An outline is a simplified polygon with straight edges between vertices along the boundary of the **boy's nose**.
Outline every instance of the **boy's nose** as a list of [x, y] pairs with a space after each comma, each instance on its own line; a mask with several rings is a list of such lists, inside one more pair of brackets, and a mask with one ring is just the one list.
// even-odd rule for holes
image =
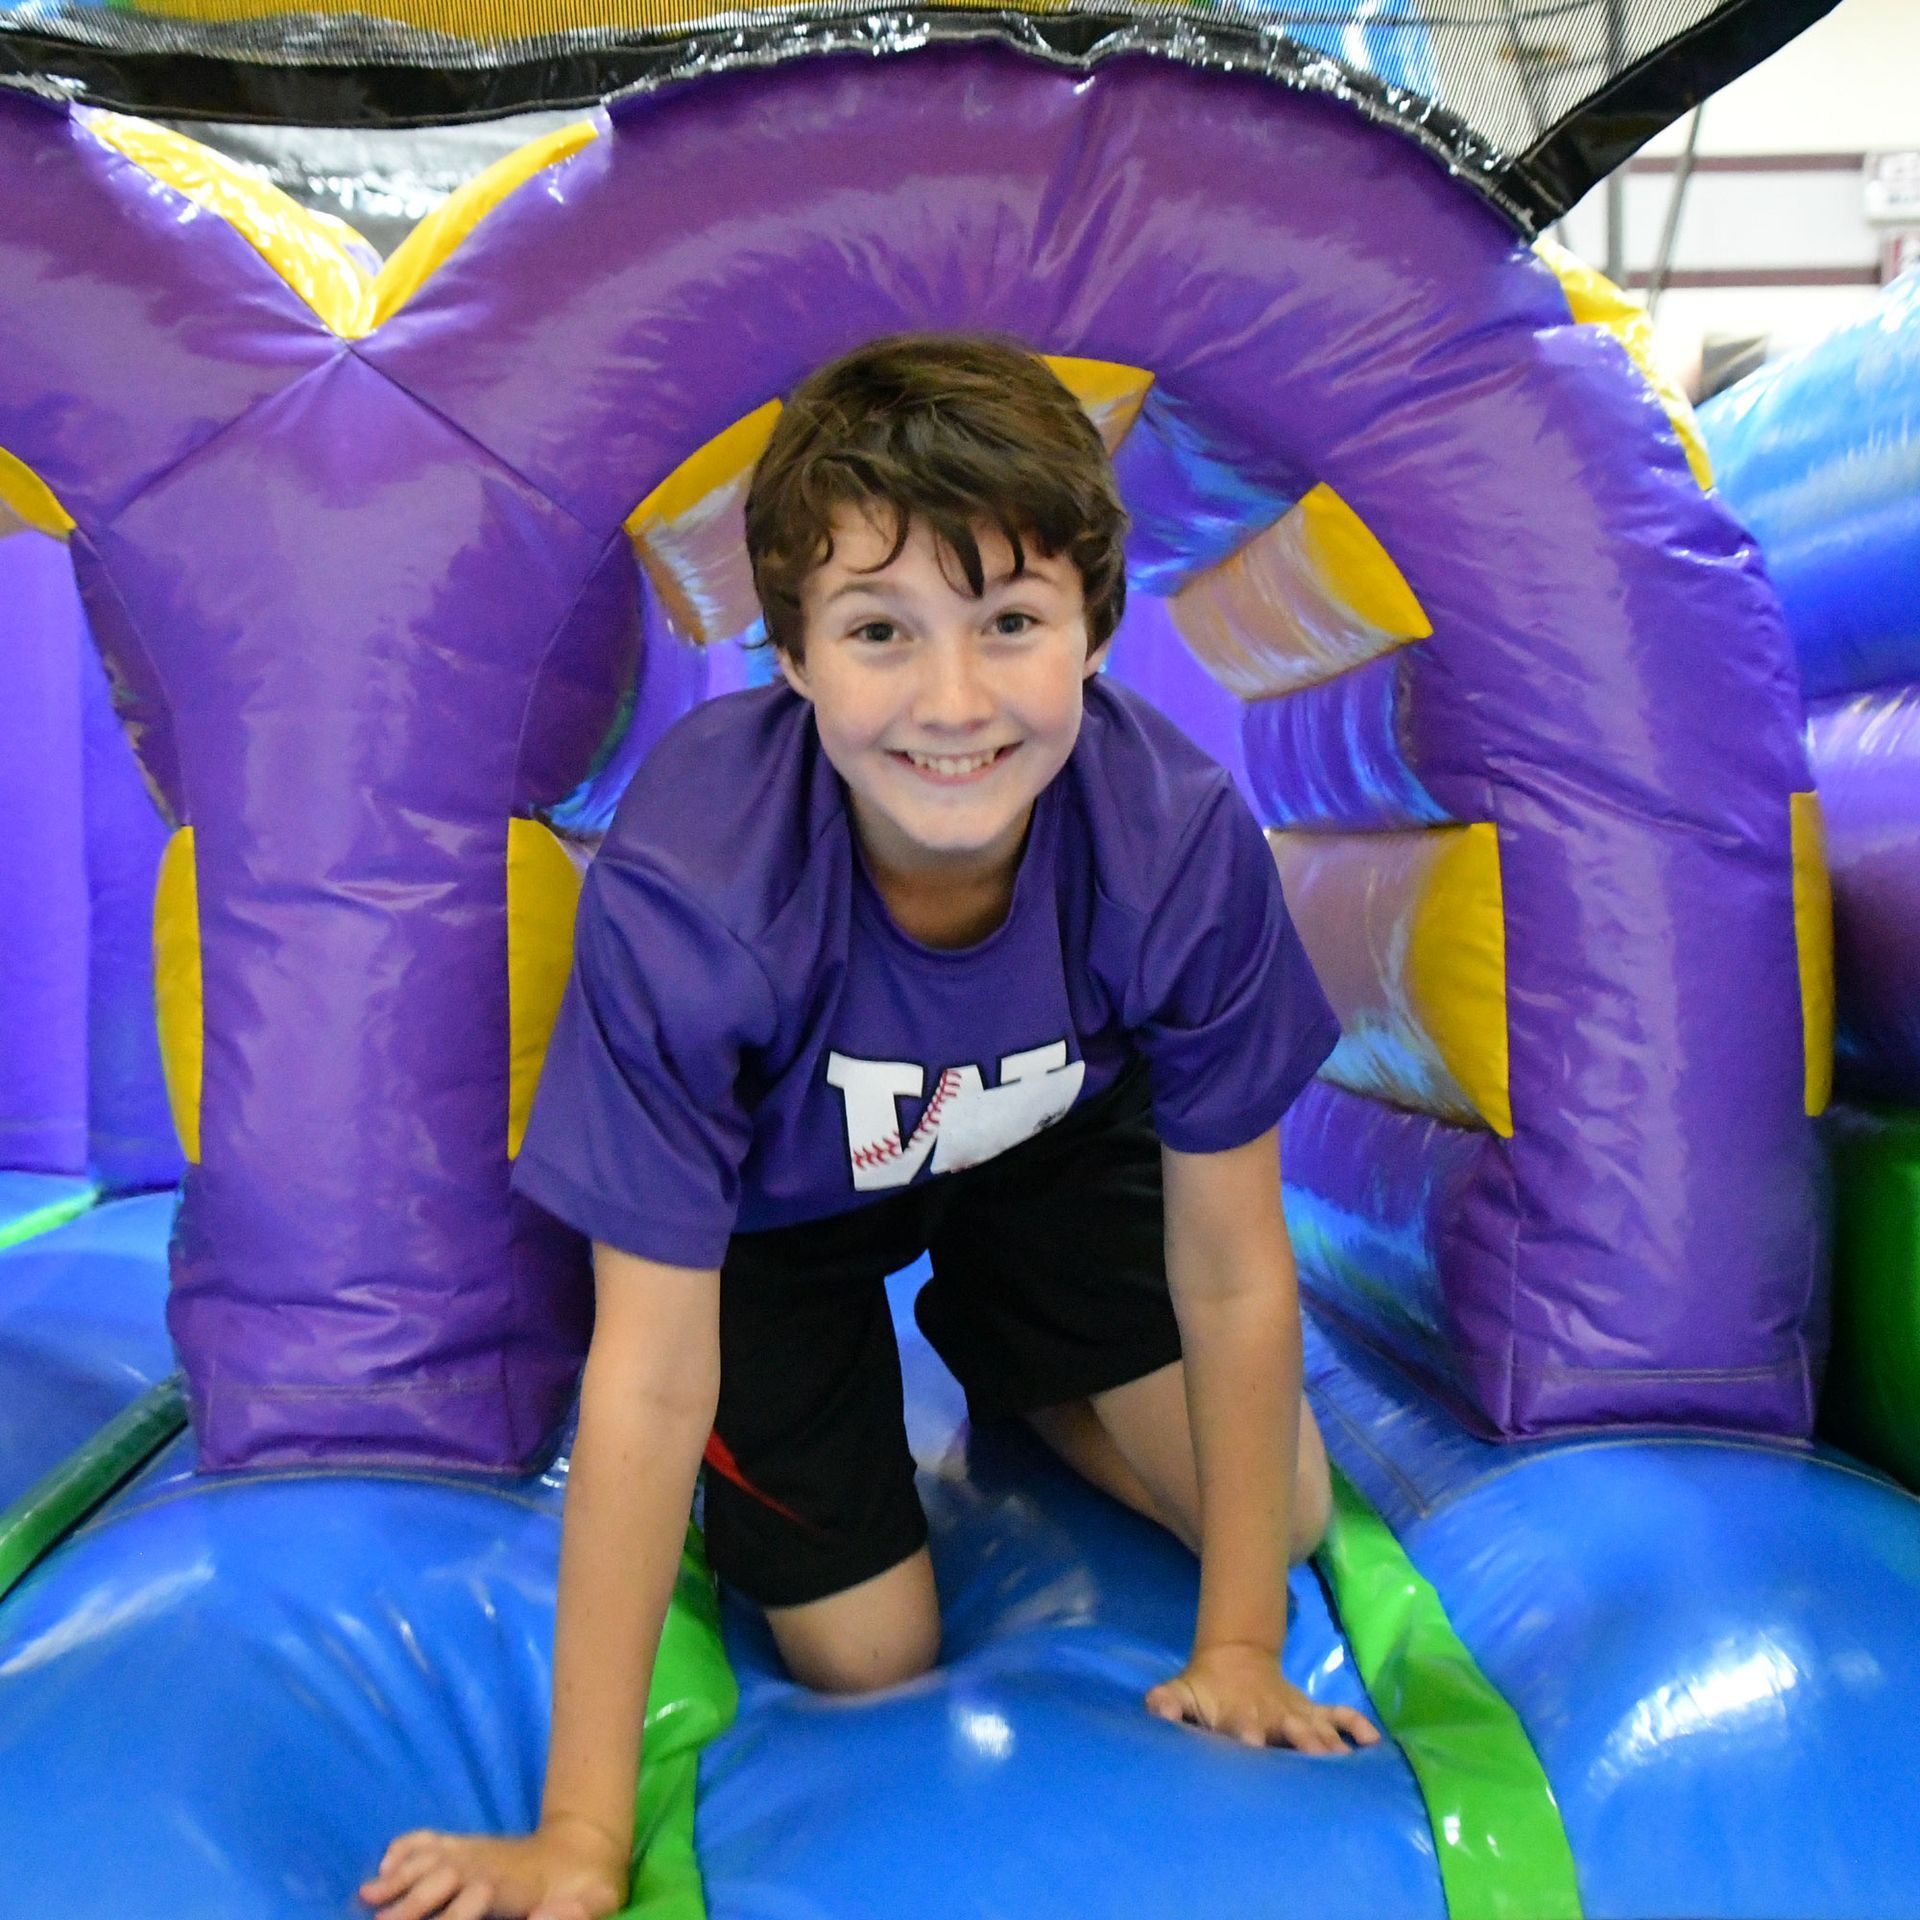
[[922, 724], [947, 731], [962, 730], [990, 720], [993, 710], [991, 696], [972, 648], [964, 644], [936, 644], [925, 649], [915, 705], [915, 719]]

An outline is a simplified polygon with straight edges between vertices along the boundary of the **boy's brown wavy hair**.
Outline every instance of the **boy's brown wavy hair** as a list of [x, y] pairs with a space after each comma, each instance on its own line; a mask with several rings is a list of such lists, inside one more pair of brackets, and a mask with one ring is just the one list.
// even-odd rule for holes
[[976, 528], [996, 528], [1013, 549], [1016, 575], [1024, 566], [1026, 544], [1076, 565], [1083, 583], [1090, 650], [1110, 638], [1125, 606], [1124, 540], [1127, 524], [1104, 445], [1079, 402], [1038, 356], [1016, 341], [992, 336], [921, 333], [877, 339], [811, 374], [788, 399], [752, 477], [745, 509], [747, 549], [770, 643], [796, 662], [803, 657], [801, 587], [831, 552], [831, 518], [842, 507], [880, 509], [894, 520], [892, 563], [919, 520], [953, 556], [974, 596], [986, 590]]

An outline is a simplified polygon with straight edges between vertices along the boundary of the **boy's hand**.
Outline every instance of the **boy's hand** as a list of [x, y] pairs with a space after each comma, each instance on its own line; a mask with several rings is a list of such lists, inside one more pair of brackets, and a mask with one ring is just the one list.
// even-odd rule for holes
[[551, 1920], [603, 1920], [627, 1903], [628, 1858], [611, 1837], [589, 1822], [563, 1815], [523, 1838], [457, 1836], [421, 1829], [396, 1838], [382, 1858], [378, 1874], [359, 1889], [361, 1901], [378, 1909], [376, 1920], [486, 1920], [490, 1916]]
[[1355, 1709], [1316, 1703], [1285, 1679], [1271, 1650], [1250, 1645], [1224, 1644], [1196, 1649], [1183, 1672], [1147, 1693], [1146, 1706], [1158, 1717], [1219, 1732], [1250, 1746], [1285, 1745], [1309, 1754], [1345, 1753], [1348, 1738], [1360, 1748], [1376, 1744], [1380, 1736], [1372, 1724]]

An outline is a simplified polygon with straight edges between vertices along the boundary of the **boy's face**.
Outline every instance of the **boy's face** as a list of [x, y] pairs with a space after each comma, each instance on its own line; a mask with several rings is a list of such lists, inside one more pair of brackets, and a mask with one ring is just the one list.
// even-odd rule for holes
[[1042, 555], [1025, 542], [1025, 570], [1014, 579], [1012, 548], [996, 530], [976, 528], [987, 587], [973, 598], [954, 558], [916, 521], [895, 561], [875, 572], [894, 544], [891, 519], [842, 508], [834, 517], [832, 552], [803, 583], [803, 661], [780, 657], [789, 684], [813, 704], [823, 749], [849, 790], [856, 827], [878, 874], [903, 879], [991, 880], [1016, 865], [1033, 802], [1066, 763], [1081, 727], [1083, 682], [1099, 664], [1089, 653], [1082, 581], [1071, 559]]

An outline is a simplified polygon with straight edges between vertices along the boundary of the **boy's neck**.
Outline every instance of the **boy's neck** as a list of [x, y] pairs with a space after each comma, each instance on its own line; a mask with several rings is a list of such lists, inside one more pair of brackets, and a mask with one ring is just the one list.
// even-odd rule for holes
[[959, 949], [980, 943], [1000, 928], [1008, 918], [1032, 816], [1031, 806], [1007, 845], [970, 855], [946, 857], [911, 848], [905, 858], [885, 844], [886, 835], [869, 832], [856, 799], [852, 819], [869, 874], [888, 913], [899, 930], [918, 943], [937, 949]]

